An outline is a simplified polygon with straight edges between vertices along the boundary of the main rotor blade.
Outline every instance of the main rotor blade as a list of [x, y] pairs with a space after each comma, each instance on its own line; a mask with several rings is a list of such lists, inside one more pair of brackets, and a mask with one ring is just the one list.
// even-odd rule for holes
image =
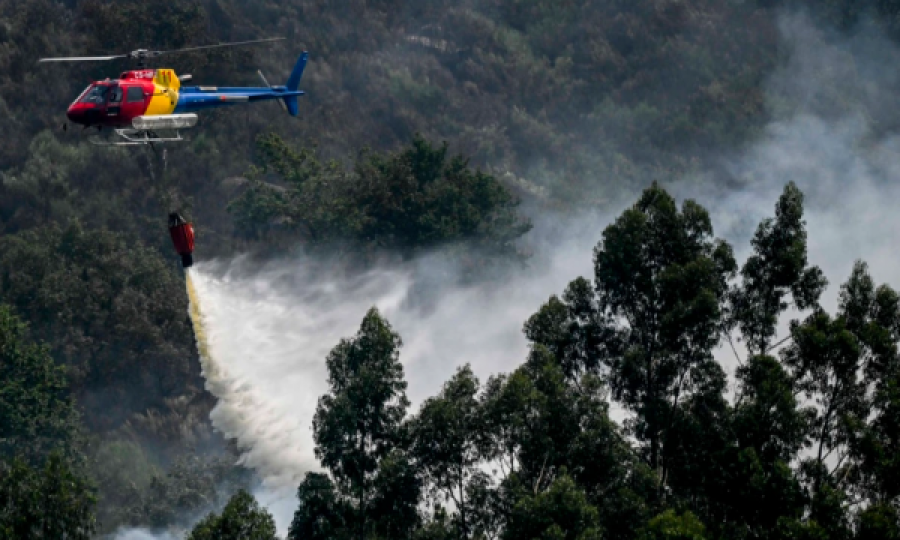
[[284, 40], [284, 37], [276, 37], [256, 40], [222, 43], [211, 45], [192, 47], [180, 49], [160, 51], [151, 51], [144, 49], [139, 49], [128, 54], [90, 57], [62, 57], [42, 58], [38, 60], [39, 63], [50, 62], [96, 61], [104, 61], [122, 58], [130, 58], [142, 61], [146, 58], [151, 57], [156, 57], [161, 55], [210, 49], [237, 46], [257, 44]]
[[38, 60], [38, 63], [51, 62], [80, 61], [103, 61], [121, 58], [127, 58], [129, 55], [115, 55], [111, 56], [85, 57], [62, 57], [42, 58]]
[[174, 50], [162, 51], [151, 51], [156, 56], [166, 54], [193, 51], [224, 47], [245, 45], [269, 42], [284, 40], [284, 37], [279, 37], [277, 38], [270, 38], [258, 40], [253, 40], [238, 42], [223, 43], [212, 45], [193, 47]]

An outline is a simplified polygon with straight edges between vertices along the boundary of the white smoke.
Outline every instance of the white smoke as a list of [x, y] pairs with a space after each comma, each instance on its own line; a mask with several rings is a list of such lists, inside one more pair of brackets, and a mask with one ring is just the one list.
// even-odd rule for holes
[[[428, 310], [406, 302], [416, 276], [454, 272], [439, 252], [404, 265], [382, 264], [355, 276], [343, 271], [341, 265], [296, 256], [255, 269], [246, 259], [197, 263], [194, 274], [215, 365], [205, 370], [208, 388], [220, 400], [211, 417], [216, 428], [236, 439], [243, 451], [242, 463], [256, 470], [267, 486], [256, 495], [275, 515], [280, 535], [285, 533], [295, 507], [294, 490], [305, 472], [319, 468], [313, 452], [311, 422], [318, 398], [328, 390], [325, 357], [341, 338], [354, 335], [368, 307], [377, 306], [403, 338], [401, 353], [414, 413], [421, 400], [436, 393], [457, 367], [469, 362], [482, 382], [491, 374], [511, 371], [524, 361], [528, 350], [521, 325], [552, 294], [558, 294], [576, 276], [592, 277], [591, 253], [605, 226], [622, 211], [621, 207], [575, 216], [541, 216], [531, 239], [536, 250], [532, 268], [514, 271], [502, 281], [439, 292]], [[855, 258], [867, 260], [876, 281], [900, 286], [900, 265], [896, 262], [894, 233], [900, 224], [897, 206], [900, 142], [892, 132], [873, 131], [872, 112], [888, 104], [898, 76], [897, 50], [884, 39], [867, 36], [838, 41], [817, 30], [804, 17], [784, 17], [781, 29], [792, 51], [789, 61], [772, 76], [769, 89], [770, 108], [776, 117], [758, 141], [739, 155], [724, 158], [726, 171], [746, 182], [741, 190], [725, 189], [714, 176], [665, 185], [677, 198], [694, 197], [710, 210], [717, 235], [730, 240], [741, 263], [749, 252], [749, 240], [760, 219], [773, 215], [775, 202], [788, 181], [794, 180], [807, 196], [810, 261], [823, 269], [831, 282], [823, 300], [828, 310], [836, 308], [838, 285], [847, 279]], [[735, 366], [730, 348], [716, 354], [729, 371]]]
[[175, 535], [165, 532], [161, 533], [142, 528], [131, 528], [129, 529], [122, 529], [115, 533], [113, 540], [179, 540], [185, 536], [183, 535]]
[[[521, 331], [522, 324], [552, 293], [559, 292], [573, 277], [591, 271], [591, 242], [584, 238], [548, 258], [550, 265], [516, 273], [504, 282], [449, 290], [440, 294], [433, 306], [423, 309], [407, 302], [416, 274], [444, 271], [450, 263], [437, 254], [406, 264], [373, 268], [359, 276], [348, 277], [337, 263], [330, 264], [299, 258], [270, 264], [254, 270], [245, 259], [226, 263], [196, 263], [194, 277], [215, 369], [204, 370], [208, 388], [220, 400], [211, 415], [214, 426], [227, 436], [236, 438], [244, 452], [241, 463], [256, 470], [267, 488], [255, 494], [275, 513], [279, 531], [285, 531], [295, 508], [294, 492], [307, 471], [320, 469], [313, 450], [311, 423], [319, 397], [328, 391], [325, 357], [341, 338], [354, 336], [367, 309], [375, 305], [403, 338], [401, 353], [413, 413], [422, 400], [435, 394], [460, 365], [469, 362], [483, 382], [489, 375], [510, 371], [525, 359], [528, 347]], [[285, 513], [275, 512], [274, 503]]]

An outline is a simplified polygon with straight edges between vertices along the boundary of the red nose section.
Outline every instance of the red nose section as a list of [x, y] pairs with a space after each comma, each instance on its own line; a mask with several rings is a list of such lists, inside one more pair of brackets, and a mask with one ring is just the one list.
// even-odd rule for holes
[[84, 117], [83, 113], [72, 108], [67, 111], [67, 116], [70, 121], [74, 123], [81, 124], [83, 123]]
[[94, 107], [91, 104], [77, 103], [71, 106], [67, 111], [67, 116], [70, 121], [74, 123], [87, 125], [91, 123], [90, 112]]

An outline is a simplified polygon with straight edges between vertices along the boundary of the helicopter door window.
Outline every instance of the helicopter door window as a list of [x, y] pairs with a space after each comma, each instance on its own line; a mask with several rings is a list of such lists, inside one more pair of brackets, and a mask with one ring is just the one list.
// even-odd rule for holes
[[142, 87], [129, 87], [127, 90], [127, 103], [144, 102], [144, 93]]
[[118, 86], [115, 86], [111, 88], [109, 96], [109, 103], [121, 103], [123, 96], [123, 92], [122, 88]]

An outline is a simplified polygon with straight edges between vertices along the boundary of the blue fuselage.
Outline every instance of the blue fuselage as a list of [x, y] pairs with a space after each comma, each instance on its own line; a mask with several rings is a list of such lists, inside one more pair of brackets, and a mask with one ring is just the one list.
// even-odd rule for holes
[[181, 87], [178, 96], [178, 100], [174, 113], [190, 113], [218, 107], [243, 103], [267, 100], [289, 98], [304, 95], [304, 91], [290, 91], [285, 87], [264, 88], [260, 87], [217, 87], [195, 86], [193, 87]]

